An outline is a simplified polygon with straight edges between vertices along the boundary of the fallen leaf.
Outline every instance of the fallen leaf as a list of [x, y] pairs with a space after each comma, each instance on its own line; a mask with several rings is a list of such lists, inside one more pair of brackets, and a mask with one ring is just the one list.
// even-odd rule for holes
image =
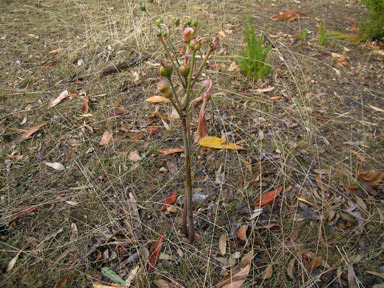
[[21, 136], [21, 140], [24, 140], [28, 138], [33, 134], [36, 132], [42, 127], [48, 124], [48, 122], [44, 122], [46, 123], [43, 123], [31, 128], [27, 131], [22, 134]]
[[21, 120], [20, 125], [23, 125], [27, 122], [28, 118], [27, 114], [25, 114], [22, 121]]
[[227, 240], [228, 237], [226, 233], [224, 234], [222, 234], [219, 239], [219, 246], [220, 254], [224, 256], [226, 254]]
[[184, 152], [184, 149], [181, 147], [175, 147], [177, 148], [163, 149], [159, 149], [158, 152], [164, 155], [167, 155], [175, 153], [180, 153]]
[[89, 96], [87, 96], [86, 99], [83, 100], [83, 106], [82, 110], [84, 115], [88, 115], [89, 107]]
[[139, 154], [137, 150], [133, 151], [128, 154], [128, 159], [133, 162], [137, 162], [141, 160], [142, 159]]
[[264, 274], [262, 278], [264, 280], [270, 279], [272, 276], [273, 272], [273, 268], [272, 264], [269, 264], [266, 269], [265, 268]]
[[125, 287], [129, 287], [136, 276], [139, 270], [140, 266], [136, 266], [135, 268], [131, 270], [126, 280], [125, 281]]
[[72, 233], [70, 238], [70, 242], [76, 242], [78, 238], [78, 229], [76, 224], [74, 223], [71, 224], [71, 229]]
[[322, 259], [321, 257], [306, 249], [303, 249], [301, 252], [301, 256], [304, 266], [310, 274], [312, 271], [322, 265]]
[[119, 283], [123, 285], [125, 285], [125, 281], [115, 272], [110, 268], [108, 267], [102, 267], [101, 270], [102, 274], [111, 280], [117, 283]]
[[99, 145], [103, 146], [107, 145], [112, 138], [113, 134], [112, 131], [108, 130], [106, 130], [103, 134], [102, 138], [99, 143]]
[[165, 280], [159, 279], [158, 280], [154, 280], [154, 284], [159, 288], [171, 288], [169, 284], [171, 284]]
[[170, 103], [170, 99], [167, 98], [162, 96], [153, 96], [151, 97], [150, 97], [145, 100], [146, 102], [155, 103]]
[[369, 107], [374, 110], [378, 112], [383, 112], [384, 114], [384, 109], [374, 106], [370, 104], [368, 104]]
[[68, 97], [68, 93], [69, 94], [67, 90], [64, 90], [57, 98], [50, 102], [49, 106], [48, 107], [48, 108], [52, 108], [58, 104], [64, 99]]
[[158, 131], [159, 130], [158, 126], [150, 126], [149, 128], [148, 126], [148, 130], [147, 128], [149, 134], [151, 135], [155, 135]]
[[233, 63], [232, 61], [228, 69], [228, 72], [240, 71], [240, 67], [236, 64], [237, 63], [233, 61]]
[[293, 280], [295, 279], [294, 275], [295, 267], [295, 258], [292, 258], [289, 262], [288, 264], [287, 273], [289, 277]]
[[255, 93], [262, 94], [268, 92], [270, 92], [274, 90], [274, 87], [273, 86], [269, 86], [271, 87], [262, 88], [254, 90], [251, 91], [253, 92], [257, 92]]
[[16, 263], [17, 259], [18, 260], [20, 253], [21, 255], [22, 250], [18, 250], [20, 251], [16, 254], [16, 256], [12, 258], [10, 262], [8, 263], [6, 271], [8, 274], [11, 271]]
[[167, 210], [168, 207], [176, 201], [177, 196], [177, 192], [175, 191], [173, 192], [172, 193], [166, 200], [165, 199], [166, 205], [165, 203], [162, 209], [163, 210]]
[[63, 164], [56, 162], [51, 163], [49, 162], [45, 162], [43, 163], [50, 167], [58, 171], [62, 171], [66, 169], [65, 168]]
[[254, 226], [253, 228], [254, 230], [265, 229], [269, 229], [273, 227], [279, 226], [278, 224], [272, 223], [270, 224], [269, 224], [261, 226]]
[[52, 50], [47, 53], [50, 54], [56, 54], [64, 50], [62, 48], [58, 48], [53, 50]]
[[204, 147], [219, 149], [223, 149], [242, 150], [246, 150], [246, 148], [240, 146], [232, 143], [229, 143], [225, 144], [225, 140], [222, 139], [217, 137], [212, 136], [208, 136], [203, 138], [197, 143], [200, 145]]
[[242, 225], [238, 230], [236, 233], [237, 236], [240, 240], [245, 241], [247, 240], [247, 236], [246, 234], [248, 227], [248, 225]]
[[300, 12], [295, 9], [290, 9], [282, 12], [279, 12], [279, 14], [272, 16], [272, 19], [289, 21], [298, 20], [302, 18], [307, 18], [309, 17], [305, 14]]
[[158, 259], [160, 255], [163, 239], [163, 234], [160, 235], [160, 236], [152, 245], [149, 252], [149, 260], [147, 266], [147, 271], [149, 272], [153, 271], [155, 266], [156, 266]]
[[245, 281], [249, 273], [250, 269], [250, 265], [247, 265], [243, 267], [237, 272], [235, 272], [227, 277], [222, 281], [219, 283], [217, 285], [218, 288], [222, 287], [223, 288], [240, 288]]
[[242, 257], [244, 258], [242, 258], [240, 263], [241, 267], [243, 267], [249, 264], [251, 264], [252, 261], [254, 256], [253, 251], [254, 250], [250, 250], [247, 254]]
[[283, 187], [282, 186], [276, 189], [266, 193], [261, 196], [259, 200], [257, 200], [253, 203], [255, 207], [256, 206], [263, 206], [269, 203], [275, 199], [280, 193], [281, 192]]
[[373, 188], [377, 186], [383, 180], [384, 174], [383, 172], [375, 171], [363, 171], [365, 172], [360, 172], [358, 175], [358, 177], [368, 184], [370, 186]]
[[179, 172], [178, 171], [177, 165], [170, 161], [167, 161], [166, 163], [170, 173], [173, 175], [175, 175]]
[[123, 288], [123, 286], [116, 284], [109, 285], [105, 285], [101, 283], [96, 282], [96, 283], [91, 284], [93, 285], [93, 288]]
[[14, 220], [19, 219], [24, 217], [36, 209], [38, 207], [34, 206], [36, 207], [28, 207], [15, 213], [10, 217], [9, 222], [11, 223], [10, 226]]

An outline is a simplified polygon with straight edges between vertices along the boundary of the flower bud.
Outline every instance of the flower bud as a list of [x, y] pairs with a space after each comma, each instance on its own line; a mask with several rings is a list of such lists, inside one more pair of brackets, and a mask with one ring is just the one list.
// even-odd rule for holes
[[187, 19], [185, 23], [187, 25], [191, 25], [192, 21], [191, 19]]
[[197, 51], [199, 50], [201, 46], [201, 42], [200, 41], [196, 39], [192, 39], [190, 42], [190, 46], [192, 50]]
[[191, 25], [191, 26], [196, 28], [198, 24], [198, 21], [197, 20], [193, 20], [190, 25]]
[[187, 77], [189, 73], [190, 69], [190, 66], [186, 64], [184, 64], [179, 67], [179, 71], [182, 76]]
[[157, 88], [161, 94], [162, 93], [165, 97], [170, 98], [172, 96], [172, 92], [171, 87], [169, 80], [165, 79], [163, 79], [158, 83]]
[[159, 71], [161, 76], [168, 77], [166, 78], [170, 77], [173, 71], [173, 67], [169, 65], [166, 63], [161, 63], [161, 66]]
[[141, 11], [146, 11], [146, 6], [145, 5], [141, 5], [140, 8]]
[[203, 85], [205, 88], [209, 88], [211, 84], [211, 81], [207, 79], [203, 81]]
[[189, 43], [193, 38], [195, 34], [195, 30], [193, 28], [189, 27], [188, 27], [184, 29], [183, 33], [182, 38], [185, 43]]

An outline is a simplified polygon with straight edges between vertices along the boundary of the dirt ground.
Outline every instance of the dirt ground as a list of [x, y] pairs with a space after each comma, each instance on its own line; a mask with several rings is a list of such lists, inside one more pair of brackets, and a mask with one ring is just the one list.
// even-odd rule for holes
[[[2, 287], [100, 287], [93, 283], [120, 284], [101, 271], [107, 267], [125, 280], [137, 269], [130, 287], [230, 287], [218, 283], [229, 276], [239, 284], [237, 272], [245, 255], [253, 250], [250, 268], [241, 287], [383, 287], [384, 269], [383, 203], [384, 145], [384, 57], [378, 43], [355, 43], [334, 35], [351, 34], [365, 11], [364, 6], [354, 0], [285, 1], [218, 1], [144, 1], [152, 19], [162, 18], [171, 27], [169, 33], [177, 45], [183, 28], [172, 26], [172, 18], [198, 19], [198, 34], [212, 38], [220, 36], [220, 45], [208, 63], [205, 75], [214, 82], [213, 98], [207, 109], [209, 135], [221, 137], [248, 149], [244, 151], [216, 150], [193, 145], [193, 177], [196, 242], [191, 246], [181, 231], [184, 178], [183, 153], [163, 155], [157, 150], [183, 146], [178, 123], [171, 118], [171, 107], [166, 104], [154, 105], [143, 100], [156, 94], [159, 62], [166, 59], [149, 16], [139, 10], [139, 1], [26, 0], [22, 1], [0, 1], [0, 108], [0, 218], [0, 282]], [[242, 75], [235, 65], [237, 57], [246, 46], [243, 34], [244, 22], [250, 16], [257, 33], [265, 33], [265, 40], [273, 45], [268, 59], [274, 68], [264, 81], [254, 82]], [[153, 271], [147, 272], [146, 255], [161, 234], [164, 238], [159, 259]], [[282, 187], [280, 195], [259, 214], [252, 205], [262, 194]], [[273, 20], [272, 16], [292, 7], [308, 16], [292, 21]], [[145, 60], [119, 72], [104, 73], [109, 67], [150, 56]], [[318, 34], [322, 23], [329, 34], [326, 45], [319, 45]], [[167, 198], [175, 190], [178, 198], [171, 209], [162, 209]], [[68, 97], [50, 109], [50, 102], [67, 89]], [[99, 145], [107, 130], [113, 136], [106, 145]], [[238, 229], [245, 229], [245, 238], [239, 237]]]

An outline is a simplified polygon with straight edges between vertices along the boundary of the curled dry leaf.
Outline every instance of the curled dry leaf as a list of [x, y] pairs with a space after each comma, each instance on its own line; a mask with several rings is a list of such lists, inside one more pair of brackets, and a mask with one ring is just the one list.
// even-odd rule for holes
[[44, 162], [44, 164], [58, 171], [62, 171], [66, 169], [65, 168], [63, 164], [56, 162], [51, 163], [49, 162]]
[[137, 162], [141, 160], [142, 159], [139, 154], [137, 150], [133, 151], [128, 154], [128, 159], [133, 162]]
[[261, 196], [260, 199], [256, 200], [253, 204], [255, 205], [253, 206], [263, 206], [269, 203], [275, 199], [280, 193], [281, 192], [283, 187], [282, 186], [276, 189], [266, 193]]
[[163, 234], [160, 235], [160, 236], [152, 245], [149, 252], [149, 257], [147, 265], [147, 270], [148, 272], [152, 272], [154, 269], [154, 268], [156, 265], [160, 255], [163, 239]]
[[42, 127], [48, 124], [48, 122], [44, 122], [46, 123], [43, 123], [31, 128], [27, 131], [22, 134], [21, 136], [21, 140], [24, 140], [28, 138], [33, 134], [36, 132]]
[[163, 207], [162, 206], [162, 210], [167, 210], [168, 207], [176, 201], [177, 195], [177, 191], [175, 191], [165, 200], [166, 204], [165, 203]]
[[226, 254], [227, 240], [228, 237], [226, 233], [224, 234], [222, 234], [219, 239], [219, 246], [220, 254], [224, 256]]
[[107, 145], [112, 138], [113, 134], [112, 131], [108, 130], [106, 130], [103, 134], [101, 141], [100, 140], [99, 145], [103, 146]]
[[161, 154], [166, 155], [177, 153], [181, 153], [184, 152], [184, 148], [180, 147], [174, 147], [176, 148], [164, 149], [160, 149], [157, 151]]
[[129, 287], [135, 278], [139, 270], [140, 266], [136, 266], [135, 268], [131, 270], [126, 280], [125, 281], [125, 287]]
[[246, 148], [240, 146], [233, 143], [229, 143], [225, 144], [226, 141], [220, 138], [212, 136], [206, 136], [208, 137], [204, 137], [199, 140], [198, 144], [204, 147], [219, 149], [223, 149], [242, 150], [246, 150]]
[[52, 108], [58, 104], [64, 99], [68, 97], [68, 93], [69, 94], [67, 90], [64, 90], [57, 98], [51, 101], [48, 107], [48, 108]]
[[242, 225], [238, 230], [236, 233], [236, 234], [238, 238], [239, 239], [243, 241], [246, 241], [247, 240], [247, 236], [246, 234], [248, 227], [248, 225]]
[[149, 98], [148, 97], [145, 101], [147, 102], [154, 103], [170, 103], [170, 100], [168, 98], [161, 96], [153, 96]]
[[252, 261], [254, 256], [253, 250], [250, 250], [246, 255], [245, 254], [241, 260], [240, 265], [242, 267], [243, 267], [247, 265], [251, 264]]
[[70, 238], [70, 242], [76, 242], [78, 238], [78, 229], [76, 224], [74, 223], [71, 224], [71, 229], [72, 233]]

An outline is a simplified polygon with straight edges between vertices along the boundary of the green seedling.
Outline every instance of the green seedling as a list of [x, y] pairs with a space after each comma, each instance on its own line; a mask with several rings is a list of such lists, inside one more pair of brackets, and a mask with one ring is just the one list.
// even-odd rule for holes
[[308, 34], [308, 30], [304, 29], [306, 30], [303, 30], [297, 34], [296, 39], [298, 41], [304, 41], [306, 38]]
[[243, 51], [239, 61], [238, 62], [240, 68], [243, 74], [255, 80], [261, 79], [262, 80], [271, 72], [272, 68], [271, 64], [267, 61], [267, 57], [272, 47], [271, 45], [264, 45], [264, 35], [262, 34], [258, 37], [257, 37], [250, 17], [248, 25], [247, 23], [244, 24], [245, 28], [244, 33], [247, 45], [247, 48]]
[[321, 23], [319, 30], [318, 37], [318, 41], [319, 45], [324, 46], [325, 46], [328, 41], [328, 36], [326, 31], [324, 27], [324, 23]]

